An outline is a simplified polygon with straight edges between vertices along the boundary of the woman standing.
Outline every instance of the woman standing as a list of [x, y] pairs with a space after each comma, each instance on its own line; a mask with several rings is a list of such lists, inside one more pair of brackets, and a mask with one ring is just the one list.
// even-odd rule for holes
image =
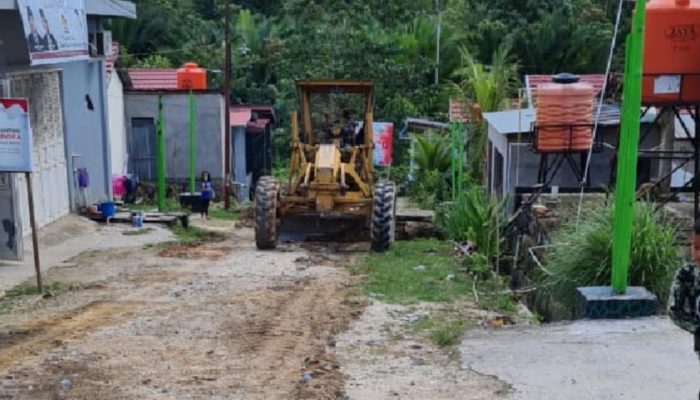
[[210, 175], [208, 171], [203, 171], [201, 175], [201, 195], [202, 205], [201, 216], [206, 219], [209, 220], [208, 212], [210, 203], [214, 195], [213, 185], [212, 184]]

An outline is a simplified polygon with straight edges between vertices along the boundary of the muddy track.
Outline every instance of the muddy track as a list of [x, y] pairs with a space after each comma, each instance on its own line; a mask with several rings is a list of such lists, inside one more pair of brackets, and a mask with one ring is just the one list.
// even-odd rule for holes
[[[361, 311], [356, 302], [347, 301], [354, 285], [344, 266], [351, 258], [347, 254], [318, 257], [298, 247], [288, 246], [275, 253], [258, 253], [249, 237], [238, 237], [189, 249], [179, 248], [170, 253], [153, 254], [144, 257], [141, 269], [123, 270], [124, 258], [111, 256], [103, 260], [98, 256], [71, 269], [71, 275], [79, 274], [81, 269], [109, 277], [87, 292], [73, 291], [32, 305], [32, 318], [24, 317], [22, 305], [3, 317], [0, 325], [0, 399], [282, 399], [343, 399], [345, 382], [334, 353], [335, 339]], [[59, 382], [65, 379], [72, 383], [66, 392], [59, 391]], [[132, 251], [125, 248], [125, 258]]]

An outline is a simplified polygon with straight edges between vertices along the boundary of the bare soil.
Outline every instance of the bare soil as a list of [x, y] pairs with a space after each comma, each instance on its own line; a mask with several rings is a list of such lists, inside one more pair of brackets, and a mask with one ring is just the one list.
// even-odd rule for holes
[[271, 253], [255, 250], [252, 229], [217, 226], [217, 230], [230, 232], [224, 241], [156, 248], [123, 248], [86, 252], [47, 272], [45, 281], [65, 283], [69, 290], [46, 297], [35, 296], [7, 299], [0, 303], [0, 399], [320, 399], [503, 398], [505, 389], [501, 382], [460, 368], [457, 358], [424, 340], [406, 336], [401, 340], [383, 326], [395, 324], [408, 332], [411, 326], [403, 326], [403, 312], [386, 312], [388, 306], [377, 302], [365, 311], [366, 302], [357, 277], [351, 276], [345, 267], [368, 248], [367, 243], [318, 243], [284, 244]]
[[[355, 283], [342, 266], [350, 258], [346, 256], [309, 257], [306, 251], [292, 244], [276, 252], [260, 253], [254, 249], [250, 230], [221, 242], [190, 246], [176, 245], [159, 252], [129, 249], [87, 253], [48, 273], [48, 281], [77, 282], [70, 291], [45, 299], [35, 296], [16, 301], [9, 312], [0, 316], [0, 399], [201, 399], [309, 399], [344, 398], [345, 381], [334, 353], [334, 337], [347, 328], [352, 317], [360, 314], [359, 302], [347, 302]], [[59, 386], [64, 379], [70, 382], [69, 390]]]

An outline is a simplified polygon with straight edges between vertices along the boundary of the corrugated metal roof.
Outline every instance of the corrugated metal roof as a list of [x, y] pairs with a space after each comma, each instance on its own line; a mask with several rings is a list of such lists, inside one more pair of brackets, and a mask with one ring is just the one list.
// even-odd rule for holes
[[246, 127], [251, 117], [251, 110], [246, 108], [238, 108], [230, 110], [230, 127]]
[[[553, 75], [526, 75], [525, 79], [526, 87], [530, 107], [536, 107], [535, 95], [536, 95], [536, 88], [545, 83], [551, 83]], [[596, 95], [597, 95], [601, 92], [605, 82], [605, 75], [601, 74], [589, 74], [585, 75], [580, 75], [580, 80], [579, 82], [591, 84], [594, 88]]]
[[177, 69], [128, 69], [127, 72], [132, 85], [132, 90], [143, 91], [176, 90], [177, 90]]
[[[528, 133], [532, 131], [536, 116], [536, 109], [532, 108], [527, 109], [502, 111], [498, 112], [486, 113], [482, 114], [492, 128], [501, 134], [505, 135], [517, 133]], [[620, 107], [618, 104], [604, 103], [601, 109], [599, 121], [599, 126], [614, 126], [620, 124]], [[641, 120], [642, 123], [652, 123], [656, 117], [656, 110], [649, 110]], [[594, 117], [597, 113], [597, 106], [593, 112]]]
[[529, 108], [527, 109], [511, 110], [495, 112], [483, 113], [483, 118], [488, 122], [489, 126], [495, 129], [498, 133], [506, 135], [520, 132], [525, 133], [532, 131], [532, 124], [535, 120], [535, 109]]

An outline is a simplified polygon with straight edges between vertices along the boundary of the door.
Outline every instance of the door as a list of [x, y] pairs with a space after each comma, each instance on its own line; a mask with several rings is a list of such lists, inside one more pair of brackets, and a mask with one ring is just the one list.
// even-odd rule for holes
[[129, 139], [129, 172], [133, 175], [137, 176], [141, 181], [156, 181], [156, 130], [154, 118], [133, 118], [131, 122], [131, 133]]
[[23, 256], [23, 248], [21, 219], [19, 215], [19, 209], [17, 191], [14, 187], [16, 180], [12, 178], [12, 174], [6, 173], [0, 173], [0, 259], [9, 260], [22, 260]]

